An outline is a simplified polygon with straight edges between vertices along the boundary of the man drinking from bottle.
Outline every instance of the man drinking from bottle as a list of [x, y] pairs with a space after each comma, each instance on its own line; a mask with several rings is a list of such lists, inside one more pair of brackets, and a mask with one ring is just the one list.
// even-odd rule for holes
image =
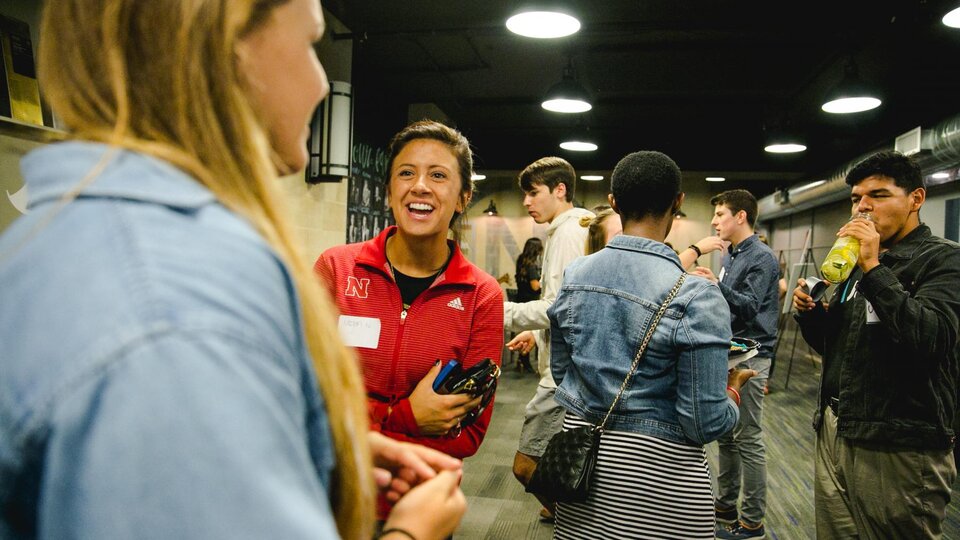
[[836, 235], [857, 238], [861, 252], [856, 267], [846, 280], [839, 283], [828, 305], [814, 301], [803, 289], [801, 279], [793, 300], [804, 339], [824, 357], [815, 426], [817, 433], [815, 508], [817, 538], [939, 538], [956, 471], [952, 450], [955, 440], [958, 376], [958, 324], [960, 313], [960, 245], [933, 235], [918, 217], [926, 195], [920, 168], [913, 160], [895, 152], [879, 152], [856, 165], [845, 178], [851, 188], [851, 213], [870, 213], [872, 220], [857, 218], [842, 226]]

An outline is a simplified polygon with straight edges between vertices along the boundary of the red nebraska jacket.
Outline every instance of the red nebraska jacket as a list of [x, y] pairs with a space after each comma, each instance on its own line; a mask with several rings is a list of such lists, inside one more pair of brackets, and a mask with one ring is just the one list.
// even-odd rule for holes
[[386, 238], [395, 232], [396, 227], [390, 227], [370, 241], [334, 247], [324, 252], [315, 263], [315, 269], [333, 295], [340, 313], [341, 335], [347, 323], [364, 329], [345, 341], [353, 345], [359, 356], [367, 390], [371, 427], [394, 439], [419, 443], [458, 458], [473, 456], [482, 441], [492, 414], [492, 402], [477, 420], [457, 437], [429, 437], [420, 435], [407, 397], [436, 362], [456, 359], [466, 368], [488, 357], [500, 365], [503, 339], [503, 298], [501, 289], [495, 279], [468, 261], [452, 241], [452, 258], [446, 269], [404, 312], [399, 288], [394, 280], [385, 255]]

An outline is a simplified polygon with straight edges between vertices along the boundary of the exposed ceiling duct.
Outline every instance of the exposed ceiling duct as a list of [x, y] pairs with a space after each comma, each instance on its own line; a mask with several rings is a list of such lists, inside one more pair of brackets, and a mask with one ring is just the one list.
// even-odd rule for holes
[[[808, 179], [788, 189], [782, 190], [758, 200], [758, 219], [762, 222], [778, 218], [845, 199], [849, 196], [850, 189], [845, 182], [846, 175], [855, 164], [877, 151], [895, 149], [891, 143], [861, 156], [845, 164], [826, 177]], [[957, 165], [960, 161], [960, 115], [956, 115], [928, 130], [921, 130], [920, 148], [925, 149], [914, 157], [926, 175], [929, 171]]]

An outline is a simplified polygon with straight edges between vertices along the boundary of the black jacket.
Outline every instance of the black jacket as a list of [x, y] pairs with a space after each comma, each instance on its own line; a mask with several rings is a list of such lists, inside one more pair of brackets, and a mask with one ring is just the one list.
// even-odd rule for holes
[[[894, 448], [945, 449], [953, 446], [958, 389], [958, 329], [960, 318], [960, 245], [931, 235], [929, 227], [921, 225], [880, 257], [880, 265], [865, 275], [857, 268], [847, 281], [837, 287], [826, 310], [819, 304], [815, 309], [797, 316], [805, 340], [823, 356], [824, 370], [833, 362], [841, 362], [839, 387], [838, 434], [846, 439]], [[826, 396], [819, 395], [814, 427], [819, 429]], [[867, 300], [880, 320], [875, 324], [866, 324]]]

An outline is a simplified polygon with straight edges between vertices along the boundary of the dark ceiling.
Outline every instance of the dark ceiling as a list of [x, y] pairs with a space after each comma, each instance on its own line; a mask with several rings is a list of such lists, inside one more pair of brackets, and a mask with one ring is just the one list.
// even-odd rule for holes
[[[323, 5], [351, 30], [334, 38], [354, 38], [354, 71], [398, 94], [405, 103], [435, 103], [468, 137], [476, 149], [478, 169], [516, 170], [543, 155], [564, 155], [580, 170], [610, 170], [623, 155], [642, 148], [665, 151], [686, 171], [723, 174], [729, 179], [759, 182], [755, 189], [763, 194], [797, 180], [829, 172], [917, 126], [928, 127], [960, 112], [960, 30], [943, 26], [940, 20], [959, 0], [855, 2], [845, 0], [792, 2], [642, 0], [603, 0], [562, 2], [582, 23], [581, 31], [567, 38], [536, 40], [511, 34], [503, 24], [521, 3], [502, 0], [453, 1], [327, 0]], [[883, 105], [872, 111], [850, 115], [831, 115], [820, 110], [823, 95], [842, 78], [844, 63], [854, 59], [862, 79], [880, 89]], [[593, 111], [565, 116], [543, 110], [539, 104], [546, 90], [560, 79], [569, 58], [577, 77], [593, 97]], [[807, 141], [806, 153], [774, 156], [763, 151], [765, 130], [787, 125]], [[586, 129], [600, 148], [594, 153], [572, 153], [557, 147], [563, 138], [575, 129]]]

